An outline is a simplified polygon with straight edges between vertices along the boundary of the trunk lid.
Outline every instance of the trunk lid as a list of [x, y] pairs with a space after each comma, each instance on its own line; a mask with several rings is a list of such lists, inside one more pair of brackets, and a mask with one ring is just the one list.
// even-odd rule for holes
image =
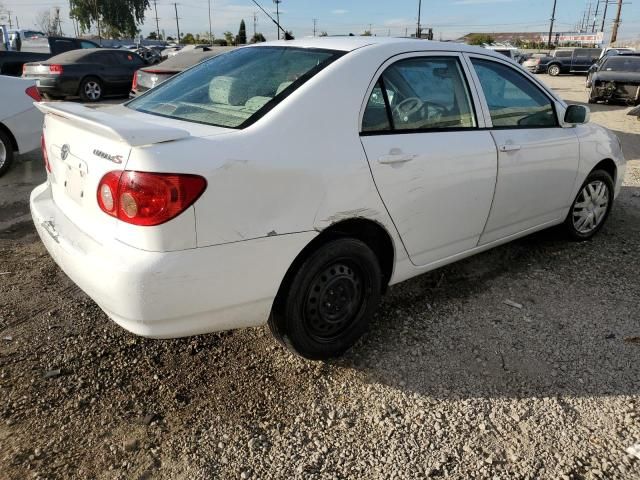
[[[102, 212], [97, 202], [98, 183], [107, 172], [125, 170], [132, 148], [159, 143], [177, 141], [189, 137], [190, 133], [182, 129], [145, 121], [141, 118], [132, 119], [130, 115], [114, 115], [111, 108], [93, 109], [71, 103], [38, 103], [36, 107], [45, 113], [44, 136], [51, 172], [49, 176], [53, 199], [60, 210], [77, 226], [100, 243], [115, 236], [116, 219]], [[148, 115], [132, 112], [138, 117], [148, 117]]]

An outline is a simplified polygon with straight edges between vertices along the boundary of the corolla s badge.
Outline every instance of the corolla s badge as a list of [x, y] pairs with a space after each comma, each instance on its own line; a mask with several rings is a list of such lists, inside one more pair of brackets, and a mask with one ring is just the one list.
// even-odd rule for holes
[[68, 144], [64, 144], [61, 149], [61, 158], [63, 161], [66, 160], [70, 152], [70, 148]]
[[121, 155], [111, 155], [100, 150], [96, 149], [92, 151], [94, 155], [108, 160], [112, 162], [117, 164], [121, 164], [123, 159]]

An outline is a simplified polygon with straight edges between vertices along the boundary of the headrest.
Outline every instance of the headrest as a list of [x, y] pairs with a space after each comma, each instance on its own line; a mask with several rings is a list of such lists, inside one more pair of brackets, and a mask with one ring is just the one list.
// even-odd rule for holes
[[246, 110], [254, 111], [258, 111], [260, 109], [270, 101], [273, 99], [271, 97], [261, 96], [256, 96], [251, 98], [246, 102], [245, 107]]
[[237, 106], [244, 105], [247, 100], [247, 90], [240, 80], [236, 78], [224, 76], [217, 76], [210, 82], [209, 91], [209, 95], [212, 102], [214, 103]]
[[285, 82], [281, 83], [277, 89], [276, 94], [277, 95], [279, 95], [281, 93], [293, 83], [294, 82], [288, 81], [290, 82]]

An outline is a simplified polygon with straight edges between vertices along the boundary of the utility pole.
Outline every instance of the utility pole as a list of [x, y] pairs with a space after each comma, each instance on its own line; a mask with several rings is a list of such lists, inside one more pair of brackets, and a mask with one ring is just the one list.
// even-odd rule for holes
[[180, 34], [179, 25], [179, 20], [177, 8], [177, 3], [174, 3], [175, 16], [177, 29], [178, 40], [178, 44], [181, 44]]
[[621, 16], [622, 10], [623, 0], [618, 0], [618, 5], [616, 18], [613, 25], [612, 35], [611, 36], [610, 45], [613, 45], [617, 40], [618, 33], [619, 27], [621, 23]]
[[11, 12], [9, 9], [7, 12], [7, 14], [9, 25], [9, 29], [13, 28], [12, 27]]
[[212, 23], [211, 10], [211, 4], [212, 0], [208, 0], [208, 11], [209, 31], [209, 39], [210, 45], [213, 45]]
[[316, 37], [317, 29], [317, 25], [318, 19], [314, 18], [313, 21], [313, 37]]
[[97, 24], [99, 40], [99, 44], [102, 45], [102, 40], [100, 22], [100, 16], [98, 10], [98, 0], [94, 0], [95, 9], [95, 13]]
[[19, 20], [17, 14], [16, 16], [16, 23], [17, 29], [20, 29]]
[[421, 38], [421, 6], [422, 0], [419, 0], [418, 5], [418, 18], [417, 25], [416, 38]]
[[157, 12], [157, 4], [156, 0], [153, 0], [155, 13], [156, 29], [157, 38], [159, 41], [160, 37], [159, 24], [159, 20]]
[[556, 9], [557, 5], [557, 0], [554, 0], [550, 27], [548, 39], [548, 48], [551, 48], [551, 44], [553, 32], [553, 28], [555, 20]]
[[280, 26], [280, 21], [279, 4], [282, 3], [282, 0], [273, 0], [273, 1], [276, 6], [276, 20], [278, 28], [278, 40], [280, 40], [280, 31], [281, 27]]
[[602, 22], [601, 27], [601, 32], [604, 32], [608, 8], [610, 2], [608, 1], [610, 0], [604, 0], [604, 5], [605, 5], [604, 9]]
[[254, 12], [253, 15], [253, 29], [254, 39], [257, 35], [257, 24], [258, 20], [257, 16], [257, 12]]
[[585, 33], [588, 32], [589, 26], [591, 22], [591, 16], [592, 6], [592, 2], [589, 2], [588, 7], [588, 11], [586, 19], [585, 28]]
[[598, 16], [601, 0], [598, 0], [596, 6], [595, 14], [594, 15], [592, 29], [592, 33], [595, 33], [596, 31], [596, 24]]

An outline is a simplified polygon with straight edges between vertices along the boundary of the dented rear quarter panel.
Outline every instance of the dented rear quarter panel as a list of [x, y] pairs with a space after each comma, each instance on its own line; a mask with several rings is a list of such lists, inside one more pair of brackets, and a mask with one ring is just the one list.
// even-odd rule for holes
[[378, 194], [359, 136], [359, 113], [370, 82], [378, 66], [393, 53], [365, 48], [346, 55], [306, 83], [255, 124], [243, 130], [230, 130], [224, 135], [200, 135], [177, 141], [133, 149], [126, 169], [190, 173], [204, 175], [208, 184], [204, 193], [194, 206], [196, 220], [197, 248], [301, 232], [319, 232], [335, 223], [352, 218], [367, 218], [380, 224], [389, 232], [396, 246], [396, 256], [401, 258], [404, 252], [392, 222]]

